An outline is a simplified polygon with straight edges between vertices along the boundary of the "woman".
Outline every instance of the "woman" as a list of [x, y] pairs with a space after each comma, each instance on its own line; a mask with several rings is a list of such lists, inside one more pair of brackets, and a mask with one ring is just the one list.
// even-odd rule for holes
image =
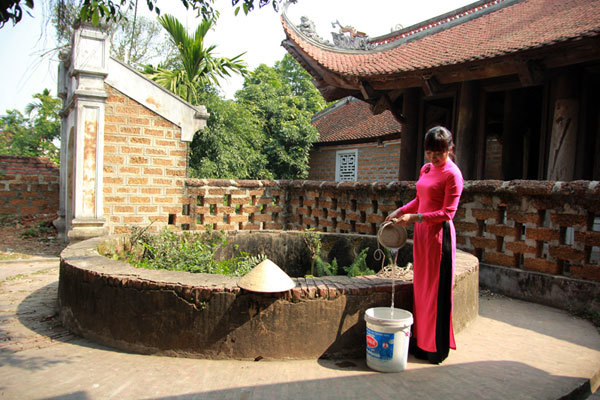
[[452, 325], [452, 292], [456, 243], [456, 235], [452, 220], [457, 210], [463, 187], [463, 179], [460, 170], [450, 158], [454, 146], [450, 131], [443, 127], [435, 127], [426, 132], [424, 144], [425, 155], [430, 162], [421, 167], [419, 179], [416, 184], [417, 194], [413, 200], [391, 213], [386, 219], [402, 225], [407, 226], [414, 223], [413, 257], [414, 273], [413, 285], [414, 289], [414, 316], [412, 352], [417, 358], [426, 359], [438, 365], [448, 356], [449, 348], [456, 349]]

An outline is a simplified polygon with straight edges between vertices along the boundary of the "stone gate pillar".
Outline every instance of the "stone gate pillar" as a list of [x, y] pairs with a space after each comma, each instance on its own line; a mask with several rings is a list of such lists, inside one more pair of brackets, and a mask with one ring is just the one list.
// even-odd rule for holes
[[96, 28], [85, 26], [75, 29], [70, 55], [62, 60], [59, 69], [59, 92], [64, 102], [62, 114], [63, 124], [61, 135], [61, 169], [61, 196], [64, 206], [65, 231], [71, 242], [105, 234], [103, 211], [103, 146], [105, 103], [108, 96], [104, 87], [104, 81], [108, 73], [107, 66], [109, 52], [106, 35]]

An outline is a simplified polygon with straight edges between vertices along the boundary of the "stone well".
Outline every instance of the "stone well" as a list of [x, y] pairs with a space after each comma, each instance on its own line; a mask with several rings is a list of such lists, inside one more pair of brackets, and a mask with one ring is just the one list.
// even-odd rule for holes
[[[75, 333], [111, 347], [142, 353], [217, 359], [288, 359], [365, 357], [365, 331], [364, 312], [370, 307], [390, 306], [392, 281], [374, 276], [355, 277], [293, 278], [297, 287], [284, 293], [268, 294], [248, 292], [236, 286], [239, 278], [227, 276], [141, 269], [101, 256], [97, 246], [118, 238], [109, 236], [91, 239], [68, 246], [61, 254], [59, 289], [60, 316], [64, 325]], [[457, 251], [456, 275], [453, 291], [455, 332], [463, 329], [478, 314], [478, 260], [470, 254]], [[256, 240], [258, 234], [265, 235], [259, 245], [270, 242], [280, 247], [289, 249], [298, 244], [292, 239], [298, 232], [262, 232], [235, 233], [228, 242], [239, 243]], [[339, 236], [348, 236], [348, 241], [360, 247], [369, 241], [376, 244], [375, 236], [330, 234], [322, 237], [323, 249], [329, 252], [339, 244]], [[412, 282], [396, 280], [394, 286], [396, 307], [412, 310]], [[403, 254], [411, 254], [411, 243], [403, 248]], [[276, 259], [265, 247], [262, 252]], [[285, 270], [284, 262], [273, 260]]]

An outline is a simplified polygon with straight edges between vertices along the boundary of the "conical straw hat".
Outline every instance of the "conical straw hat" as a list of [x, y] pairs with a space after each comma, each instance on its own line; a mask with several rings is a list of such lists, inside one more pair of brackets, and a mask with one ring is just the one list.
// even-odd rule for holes
[[269, 293], [286, 291], [292, 289], [295, 285], [294, 281], [278, 266], [270, 260], [266, 259], [255, 267], [238, 281], [238, 286], [243, 289], [255, 292], [264, 292]]
[[380, 228], [377, 235], [378, 240], [381, 245], [389, 249], [392, 248], [399, 248], [403, 247], [406, 242], [408, 235], [406, 230], [403, 226], [394, 224], [390, 221], [383, 224]]

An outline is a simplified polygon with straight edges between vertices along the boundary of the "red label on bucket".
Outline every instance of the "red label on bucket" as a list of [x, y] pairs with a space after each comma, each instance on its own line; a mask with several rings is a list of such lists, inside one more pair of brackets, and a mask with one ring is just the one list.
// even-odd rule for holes
[[377, 340], [372, 336], [371, 335], [367, 335], [366, 338], [366, 342], [368, 347], [372, 348], [376, 348], [378, 344]]
[[384, 361], [388, 361], [393, 359], [394, 339], [394, 333], [388, 333], [378, 332], [367, 327], [366, 337], [367, 345], [367, 355], [372, 358]]

